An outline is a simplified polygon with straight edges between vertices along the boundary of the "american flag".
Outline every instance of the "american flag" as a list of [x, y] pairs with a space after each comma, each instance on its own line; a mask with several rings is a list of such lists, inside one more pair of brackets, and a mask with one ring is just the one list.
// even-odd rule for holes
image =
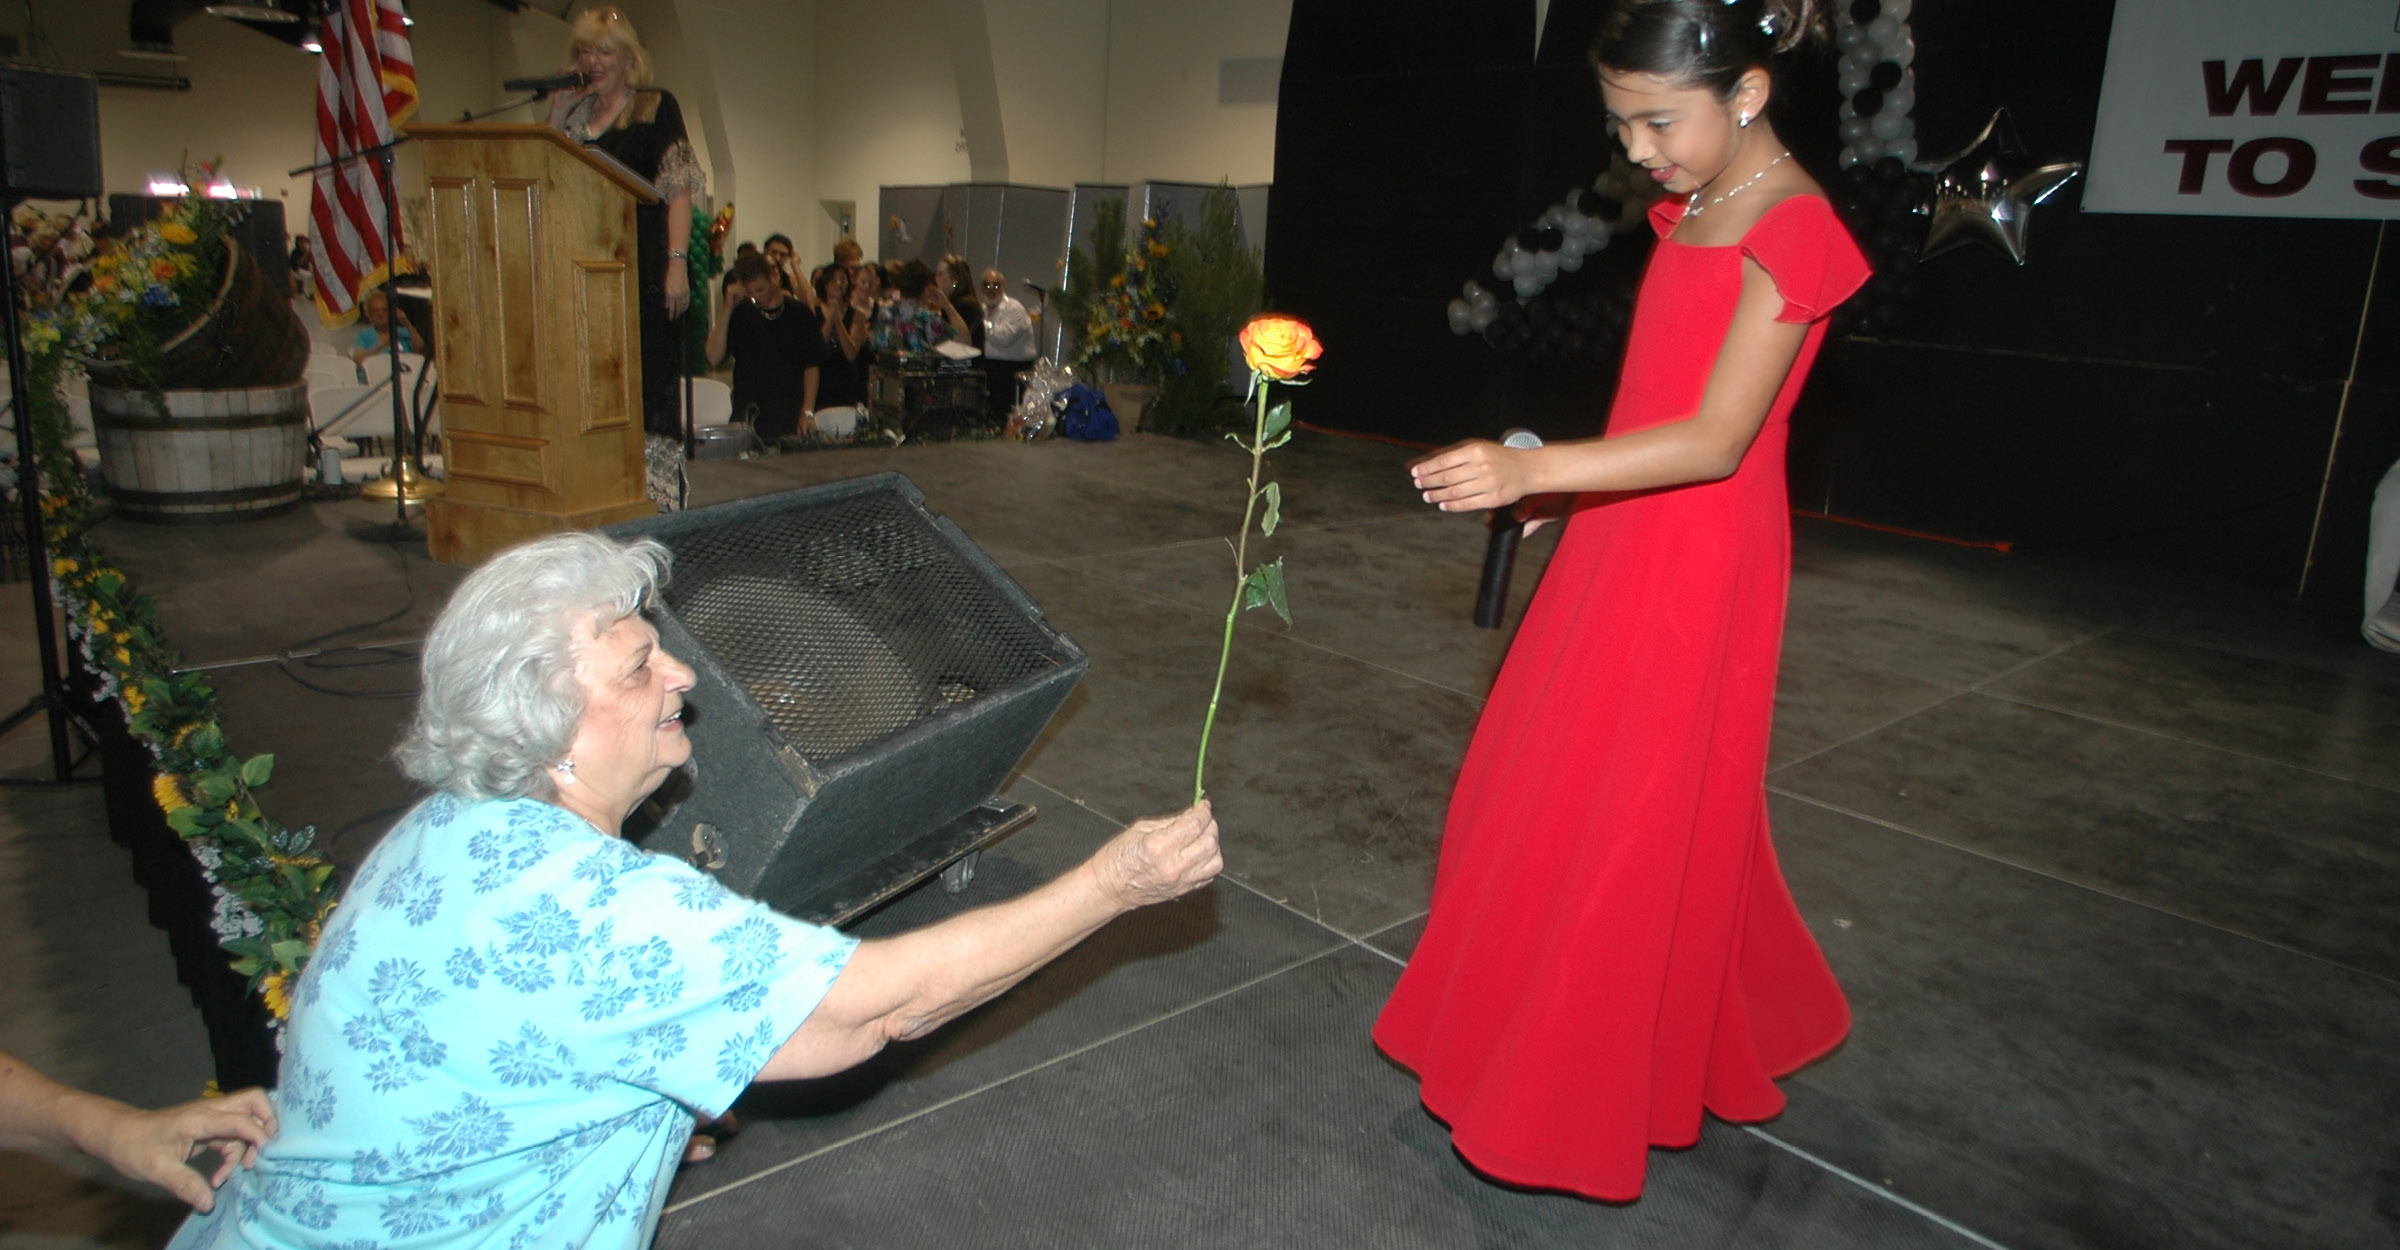
[[[321, 163], [388, 142], [417, 106], [418, 94], [411, 47], [401, 0], [330, 0], [323, 17], [316, 111], [316, 160]], [[318, 307], [328, 324], [339, 325], [354, 320], [362, 293], [388, 278], [399, 240], [386, 234], [385, 189], [378, 158], [366, 157], [315, 174], [310, 241]]]

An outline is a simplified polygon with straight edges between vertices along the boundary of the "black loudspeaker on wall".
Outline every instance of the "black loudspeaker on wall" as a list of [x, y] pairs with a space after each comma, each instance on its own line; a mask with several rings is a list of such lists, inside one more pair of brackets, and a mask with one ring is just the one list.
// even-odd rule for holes
[[5, 153], [5, 169], [0, 171], [10, 192], [23, 198], [76, 199], [100, 196], [103, 183], [99, 152], [96, 81], [89, 75], [0, 64], [0, 153]]
[[611, 535], [655, 537], [674, 554], [673, 573], [654, 617], [665, 649], [694, 666], [698, 685], [685, 698], [693, 758], [628, 823], [627, 833], [651, 850], [690, 859], [734, 889], [804, 919], [835, 924], [857, 916], [1023, 823], [1031, 810], [993, 797], [1089, 665], [1080, 647], [1045, 624], [1037, 605], [950, 522], [927, 512], [920, 492], [901, 474], [885, 474], [616, 525]]

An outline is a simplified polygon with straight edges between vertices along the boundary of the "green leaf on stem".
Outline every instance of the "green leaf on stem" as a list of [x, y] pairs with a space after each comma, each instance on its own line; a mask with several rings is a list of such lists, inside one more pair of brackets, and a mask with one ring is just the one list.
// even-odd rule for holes
[[1274, 561], [1261, 565], [1245, 579], [1245, 608], [1264, 606], [1271, 607], [1288, 627], [1292, 621], [1287, 599], [1282, 556]]
[[1260, 523], [1261, 534], [1272, 537], [1280, 522], [1280, 511], [1281, 497], [1279, 483], [1269, 482], [1262, 489], [1264, 508]]
[[241, 765], [240, 774], [242, 782], [245, 786], [254, 787], [265, 785], [272, 776], [274, 757], [270, 752], [251, 757]]
[[1262, 437], [1273, 439], [1287, 430], [1293, 418], [1292, 408], [1289, 400], [1273, 406], [1267, 411]]

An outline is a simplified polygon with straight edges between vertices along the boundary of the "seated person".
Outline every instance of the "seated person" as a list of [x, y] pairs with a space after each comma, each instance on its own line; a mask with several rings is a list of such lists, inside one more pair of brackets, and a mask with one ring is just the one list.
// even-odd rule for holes
[[749, 422], [767, 444], [796, 433], [801, 415], [814, 410], [827, 346], [819, 319], [805, 304], [784, 294], [764, 257], [752, 256], [736, 261], [730, 279], [741, 295], [723, 304], [706, 340], [706, 356], [712, 368], [733, 357], [732, 403], [735, 419]]
[[1028, 893], [893, 938], [862, 941], [737, 897], [690, 864], [624, 843], [621, 822], [693, 752], [680, 718], [694, 670], [666, 651], [644, 615], [671, 559], [661, 545], [571, 530], [504, 551], [462, 581], [424, 641], [417, 718], [397, 752], [403, 770], [435, 792], [405, 815], [357, 869], [294, 993], [275, 1100], [281, 1131], [247, 1172], [234, 1172], [213, 1212], [188, 1219], [174, 1247], [426, 1244], [640, 1247], [648, 1244], [696, 1114], [720, 1113], [753, 1081], [836, 1074], [990, 1000], [1123, 913], [1203, 887], [1222, 867], [1209, 807], [1134, 823], [1065, 875]]
[[995, 419], [1003, 421], [1015, 405], [1018, 392], [1017, 379], [1038, 357], [1038, 339], [1031, 316], [1021, 302], [1006, 293], [1005, 275], [995, 267], [982, 273], [980, 291], [985, 329], [983, 366], [987, 375], [990, 404]]
[[[386, 353], [390, 349], [385, 336], [392, 328], [396, 316], [385, 289], [377, 288], [368, 293], [361, 305], [361, 323], [348, 356], [360, 366], [362, 379], [364, 362], [371, 357]], [[405, 353], [417, 353], [419, 340], [412, 322], [403, 310], [397, 314], [400, 350]]]
[[878, 314], [871, 339], [878, 361], [888, 361], [930, 350], [937, 344], [954, 339], [964, 341], [970, 338], [968, 325], [931, 267], [919, 259], [902, 263], [891, 279], [897, 298]]

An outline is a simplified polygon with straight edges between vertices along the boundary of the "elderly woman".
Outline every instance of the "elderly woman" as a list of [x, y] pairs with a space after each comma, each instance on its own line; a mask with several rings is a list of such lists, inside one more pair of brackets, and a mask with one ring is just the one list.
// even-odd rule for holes
[[621, 822], [691, 751], [679, 717], [694, 671], [664, 650], [642, 611], [669, 560], [661, 546], [570, 532], [508, 550], [466, 579], [426, 638], [419, 717], [397, 754], [408, 773], [438, 791], [406, 815], [360, 867], [297, 990], [276, 1100], [282, 1131], [249, 1172], [236, 1172], [215, 1212], [189, 1220], [174, 1245], [557, 1245], [637, 1247], [648, 1242], [695, 1115], [720, 1113], [751, 1081], [834, 1074], [992, 998], [1121, 913], [1201, 887], [1220, 870], [1216, 827], [1206, 806], [1130, 826], [1077, 869], [1026, 895], [894, 938], [862, 942], [735, 897], [697, 870], [622, 842]]

